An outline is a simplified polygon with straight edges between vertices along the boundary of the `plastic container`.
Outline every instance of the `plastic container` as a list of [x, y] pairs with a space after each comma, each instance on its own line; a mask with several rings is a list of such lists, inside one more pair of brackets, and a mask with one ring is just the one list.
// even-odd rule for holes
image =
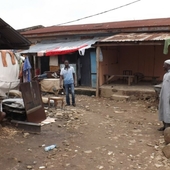
[[55, 147], [56, 149], [56, 145], [51, 145], [44, 148], [44, 149], [46, 152], [54, 149]]

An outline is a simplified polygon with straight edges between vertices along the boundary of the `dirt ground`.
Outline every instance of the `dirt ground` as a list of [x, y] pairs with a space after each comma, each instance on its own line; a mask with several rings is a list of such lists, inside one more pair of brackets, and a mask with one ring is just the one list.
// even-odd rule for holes
[[[150, 170], [160, 169], [161, 170], [169, 170], [170, 161], [163, 156], [162, 151], [164, 144], [163, 133], [156, 130], [161, 126], [161, 123], [157, 121], [157, 110], [154, 103], [147, 101], [133, 101], [129, 102], [121, 101], [114, 101], [109, 99], [90, 97], [77, 94], [76, 99], [77, 107], [66, 107], [65, 110], [51, 108], [47, 113], [51, 117], [56, 119], [56, 122], [42, 126], [41, 133], [39, 134], [33, 134], [20, 131], [9, 126], [2, 127], [0, 131], [0, 148], [1, 152], [0, 157], [0, 170], [19, 170], [32, 169], [36, 170], [40, 169], [55, 170], [120, 170], [131, 170], [135, 169]], [[44, 145], [49, 146], [47, 145], [56, 144], [57, 148], [48, 152], [44, 152]]]

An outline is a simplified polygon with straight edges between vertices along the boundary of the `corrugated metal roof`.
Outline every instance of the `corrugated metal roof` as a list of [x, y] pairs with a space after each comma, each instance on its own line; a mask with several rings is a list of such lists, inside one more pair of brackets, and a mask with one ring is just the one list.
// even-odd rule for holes
[[44, 26], [42, 25], [38, 25], [30, 27], [29, 27], [16, 30], [19, 32], [22, 32], [29, 31], [37, 29], [44, 28]]
[[126, 28], [130, 28], [149, 27], [159, 27], [170, 26], [170, 18], [163, 18], [159, 19], [155, 19], [139, 20], [124, 21], [114, 22], [112, 22], [91, 24], [73, 25], [55, 26], [47, 27], [34, 30], [28, 31], [22, 33], [20, 34], [27, 35], [35, 35], [39, 34], [56, 33], [68, 32], [81, 31], [91, 31], [104, 30], [121, 29]]
[[29, 48], [29, 47], [31, 43], [24, 37], [20, 34], [4, 21], [0, 18], [0, 49], [25, 49]]
[[99, 42], [130, 42], [135, 41], [133, 42], [142, 41], [159, 41], [163, 40], [170, 39], [170, 32], [168, 33], [164, 33], [164, 32], [162, 33], [122, 33], [114, 35], [98, 41]]
[[53, 50], [59, 48], [61, 50], [66, 50], [72, 48], [83, 46], [86, 46], [86, 50], [87, 48], [91, 48], [91, 45], [95, 44], [100, 38], [96, 37], [97, 38], [89, 39], [81, 40], [67, 41], [52, 43], [38, 43], [35, 45], [30, 46], [30, 49], [29, 50], [25, 50], [19, 53], [21, 53], [22, 54], [37, 53], [41, 52], [39, 53], [45, 53], [46, 51]]
[[23, 54], [26, 54], [37, 53], [41, 51], [48, 50], [50, 50], [56, 48], [57, 43], [37, 43], [37, 44], [30, 46], [31, 47], [27, 50], [22, 51], [19, 53]]

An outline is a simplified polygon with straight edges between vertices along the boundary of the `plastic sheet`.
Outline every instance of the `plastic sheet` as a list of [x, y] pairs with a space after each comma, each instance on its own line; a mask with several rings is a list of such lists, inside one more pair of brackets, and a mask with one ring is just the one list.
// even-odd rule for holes
[[7, 67], [5, 67], [3, 66], [1, 52], [0, 54], [0, 96], [5, 96], [5, 93], [8, 92], [9, 88], [12, 89], [18, 86], [18, 85], [20, 81], [18, 78], [19, 76], [19, 66], [18, 62], [15, 57], [16, 62], [13, 66], [10, 55], [7, 52], [6, 55], [6, 59]]

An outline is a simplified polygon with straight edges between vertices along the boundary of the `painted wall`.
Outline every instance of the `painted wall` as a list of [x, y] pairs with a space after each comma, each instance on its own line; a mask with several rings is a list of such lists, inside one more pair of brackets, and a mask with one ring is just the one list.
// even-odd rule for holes
[[132, 70], [133, 73], [139, 72], [144, 74], [146, 76], [159, 76], [161, 81], [164, 73], [163, 68], [163, 63], [166, 59], [170, 58], [170, 51], [168, 55], [164, 55], [163, 52], [163, 46], [143, 46], [139, 45], [137, 46], [129, 46], [109, 47], [103, 47], [101, 48], [103, 56], [103, 62], [100, 62], [100, 80], [99, 84], [102, 85], [104, 82], [104, 74], [114, 74], [121, 75], [123, 74], [123, 70]]

